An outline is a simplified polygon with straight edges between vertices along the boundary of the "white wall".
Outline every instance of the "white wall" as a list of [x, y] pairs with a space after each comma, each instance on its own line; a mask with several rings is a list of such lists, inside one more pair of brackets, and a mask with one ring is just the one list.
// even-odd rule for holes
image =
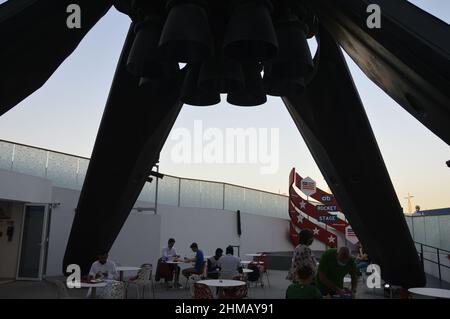
[[254, 253], [258, 251], [288, 251], [293, 249], [288, 237], [288, 221], [286, 220], [269, 217], [241, 213], [241, 223], [242, 235], [240, 239], [237, 233], [237, 218], [235, 212], [212, 209], [206, 209], [178, 207], [163, 205], [158, 205], [158, 212], [162, 217], [161, 248], [167, 244], [168, 238], [173, 237], [176, 239], [176, 247], [181, 256], [193, 254], [189, 247], [192, 242], [197, 242], [205, 255], [213, 255], [216, 248], [220, 247], [223, 249], [230, 245], [241, 245], [240, 253], [242, 258], [247, 253]]
[[53, 201], [60, 204], [57, 208], [52, 209], [51, 218], [47, 259], [47, 268], [46, 272], [47, 276], [58, 276], [62, 274], [62, 262], [75, 213], [75, 211], [80, 193], [79, 191], [53, 187]]
[[11, 215], [11, 219], [7, 219], [14, 222], [14, 232], [11, 243], [8, 241], [8, 237], [6, 233], [7, 229], [7, 220], [0, 220], [0, 230], [3, 234], [0, 238], [0, 278], [16, 278], [17, 265], [19, 250], [21, 231], [23, 219], [23, 213], [24, 207], [23, 203], [16, 202], [12, 202], [8, 205]]
[[156, 268], [156, 262], [159, 257], [160, 238], [161, 226], [161, 216], [155, 215], [151, 212], [139, 213], [133, 211], [129, 216], [119, 235], [110, 251], [110, 259], [124, 266], [138, 266], [144, 263], [152, 263]]
[[[134, 211], [130, 215], [115, 242], [110, 252], [110, 258], [122, 265], [139, 265], [145, 262], [156, 260], [159, 253], [159, 244], [160, 233], [161, 217], [145, 213], [138, 213]], [[62, 263], [76, 208], [80, 192], [68, 189], [53, 187], [53, 201], [61, 204], [52, 210], [51, 222], [49, 240], [49, 247], [47, 261], [47, 276], [58, 276], [62, 274]], [[151, 206], [146, 203], [138, 202], [135, 206]]]
[[0, 169], [0, 199], [37, 203], [48, 203], [51, 201], [52, 183], [51, 181], [46, 179]]
[[[242, 234], [240, 241], [237, 232], [237, 220], [235, 212], [210, 209], [183, 208], [166, 205], [158, 205], [158, 216], [150, 212], [141, 213], [133, 211], [127, 220], [110, 252], [110, 258], [122, 265], [139, 265], [145, 262], [149, 262], [155, 264], [160, 255], [160, 251], [167, 243], [168, 238], [173, 237], [177, 240], [176, 246], [181, 255], [191, 256], [192, 252], [189, 247], [193, 240], [197, 242], [206, 255], [212, 255], [217, 247], [225, 248], [228, 244], [241, 245], [241, 257], [245, 254], [260, 251], [288, 251], [293, 249], [288, 237], [288, 221], [286, 220], [242, 213]], [[47, 267], [47, 276], [57, 276], [62, 274], [62, 262], [76, 207], [79, 196], [79, 191], [53, 187], [53, 201], [62, 204], [52, 210]], [[134, 206], [145, 207], [152, 207], [152, 203], [139, 202]]]

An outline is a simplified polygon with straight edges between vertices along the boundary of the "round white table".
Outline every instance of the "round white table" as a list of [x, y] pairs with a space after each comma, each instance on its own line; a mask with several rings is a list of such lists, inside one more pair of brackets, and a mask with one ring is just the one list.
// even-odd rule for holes
[[215, 287], [222, 287], [220, 288], [229, 287], [236, 287], [246, 285], [246, 282], [241, 281], [237, 280], [219, 279], [215, 279], [211, 280], [203, 280], [197, 281], [197, 283], [204, 284], [208, 286]]
[[165, 263], [170, 264], [179, 264], [186, 263], [188, 262], [182, 261], [174, 261], [168, 260], [170, 261], [166, 261]]
[[119, 280], [122, 281], [123, 281], [123, 272], [128, 271], [138, 271], [142, 268], [141, 267], [129, 266], [119, 266], [115, 268], [119, 273]]
[[450, 290], [433, 288], [411, 288], [407, 290], [411, 293], [424, 296], [437, 298], [444, 299], [450, 299]]
[[197, 281], [197, 283], [204, 284], [210, 287], [217, 287], [217, 299], [221, 297], [223, 288], [236, 287], [240, 286], [247, 285], [247, 283], [242, 281], [237, 280], [219, 279], [215, 279], [211, 280], [203, 280]]
[[91, 282], [81, 282], [80, 284], [81, 288], [91, 288], [91, 291], [90, 298], [95, 299], [96, 297], [96, 289], [99, 288], [103, 288], [107, 286], [107, 282], [89, 283]]

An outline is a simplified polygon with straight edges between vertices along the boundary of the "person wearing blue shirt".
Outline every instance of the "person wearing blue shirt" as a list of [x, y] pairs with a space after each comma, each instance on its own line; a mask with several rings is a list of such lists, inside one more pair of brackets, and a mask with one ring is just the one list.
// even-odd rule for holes
[[198, 247], [197, 243], [193, 242], [190, 247], [195, 254], [195, 257], [190, 259], [189, 258], [185, 258], [186, 263], [187, 262], [195, 262], [195, 263], [194, 267], [185, 269], [182, 272], [185, 277], [189, 278], [190, 275], [195, 274], [200, 274], [202, 269], [202, 265], [204, 262], [204, 257], [203, 253]]

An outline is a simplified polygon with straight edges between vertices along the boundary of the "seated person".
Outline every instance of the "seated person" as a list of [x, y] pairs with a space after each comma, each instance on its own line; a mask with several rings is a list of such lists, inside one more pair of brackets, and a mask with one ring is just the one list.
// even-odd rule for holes
[[223, 251], [221, 248], [217, 248], [214, 256], [211, 257], [207, 259], [207, 277], [213, 279], [218, 279], [219, 275], [220, 268], [218, 265], [218, 260], [222, 257]]
[[108, 260], [108, 253], [102, 253], [98, 255], [98, 260], [93, 263], [90, 269], [89, 274], [89, 280], [96, 279], [115, 280], [117, 276], [117, 272], [115, 262]]
[[234, 250], [232, 246], [228, 246], [226, 249], [226, 255], [221, 257], [218, 262], [218, 264], [221, 269], [220, 277], [223, 278], [227, 279], [231, 279], [235, 276], [239, 275], [242, 271], [241, 265], [241, 261], [239, 257], [233, 256], [234, 252]]
[[355, 259], [351, 257], [349, 249], [346, 247], [342, 247], [338, 250], [334, 248], [329, 249], [322, 254], [319, 265], [316, 280], [317, 287], [321, 291], [322, 295], [339, 295], [340, 297], [344, 297], [349, 294], [349, 291], [343, 288], [344, 284], [344, 278], [347, 274], [351, 274], [351, 284], [352, 288], [351, 292], [353, 296], [356, 292], [357, 282]]
[[[117, 277], [117, 273], [116, 264], [112, 261], [108, 260], [108, 252], [98, 254], [98, 260], [94, 262], [91, 266], [88, 277], [88, 280], [99, 279], [104, 280], [109, 282], [109, 284], [113, 284], [113, 283]], [[97, 288], [97, 294], [99, 298], [103, 298], [105, 293], [105, 288]], [[89, 288], [87, 295], [87, 297], [90, 297], [92, 292], [92, 288]]]
[[358, 255], [356, 258], [356, 266], [358, 271], [362, 271], [360, 270], [366, 268], [369, 266], [370, 262], [369, 256], [368, 255], [362, 246], [363, 245], [360, 245], [358, 251]]
[[174, 249], [175, 240], [174, 238], [170, 238], [168, 241], [168, 246], [163, 248], [162, 251], [162, 257], [163, 261], [167, 261], [172, 260], [176, 261], [179, 257], [179, 256], [177, 253], [175, 247]]
[[286, 292], [286, 299], [322, 299], [322, 295], [316, 286], [310, 284], [314, 281], [315, 271], [309, 264], [304, 264], [297, 268], [296, 269], [297, 273], [295, 274], [296, 282], [292, 283], [288, 288]]
[[[180, 287], [179, 281], [179, 277], [180, 269], [177, 264], [173, 264], [161, 265], [160, 261], [164, 263], [168, 261], [176, 261], [180, 258], [176, 251], [174, 246], [175, 242], [175, 238], [170, 238], [168, 241], [168, 246], [162, 249], [162, 256], [158, 264], [155, 276], [155, 280], [158, 281], [162, 276], [166, 282], [171, 281], [173, 272], [175, 274], [175, 278], [174, 283], [176, 287]], [[165, 274], [162, 270], [163, 268], [166, 269]], [[170, 272], [170, 275], [166, 274]]]
[[194, 242], [195, 243], [192, 243], [190, 247], [195, 254], [195, 258], [185, 258], [185, 262], [195, 262], [195, 263], [194, 267], [183, 269], [182, 274], [187, 278], [188, 278], [193, 274], [200, 274], [201, 270], [204, 260], [204, 256], [202, 251], [198, 248], [198, 244]]

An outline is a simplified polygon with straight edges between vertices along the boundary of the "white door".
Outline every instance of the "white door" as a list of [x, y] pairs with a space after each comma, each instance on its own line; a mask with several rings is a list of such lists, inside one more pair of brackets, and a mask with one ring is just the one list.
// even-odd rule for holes
[[41, 280], [43, 274], [45, 262], [47, 244], [48, 210], [48, 205], [44, 204], [25, 204], [24, 209], [19, 256], [16, 279], [21, 280]]

